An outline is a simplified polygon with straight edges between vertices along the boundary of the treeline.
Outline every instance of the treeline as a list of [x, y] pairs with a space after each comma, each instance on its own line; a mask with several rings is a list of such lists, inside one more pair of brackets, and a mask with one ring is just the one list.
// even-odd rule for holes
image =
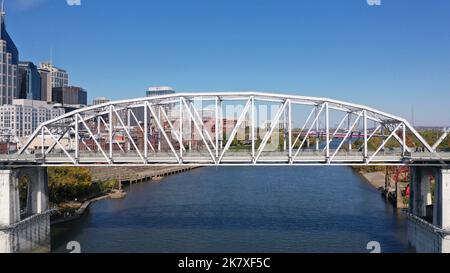
[[115, 188], [117, 184], [117, 180], [113, 179], [99, 182], [93, 182], [91, 173], [87, 168], [75, 167], [48, 167], [49, 193], [50, 202], [58, 204], [64, 202], [76, 200], [80, 201], [100, 195], [110, 191]]

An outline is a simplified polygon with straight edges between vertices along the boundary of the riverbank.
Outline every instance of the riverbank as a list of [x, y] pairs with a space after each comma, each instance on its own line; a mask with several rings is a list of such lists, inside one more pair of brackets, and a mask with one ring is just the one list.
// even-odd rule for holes
[[375, 172], [370, 172], [366, 173], [362, 172], [358, 172], [366, 181], [378, 190], [382, 192], [385, 191], [385, 181], [386, 177], [385, 173], [381, 172], [382, 171], [379, 171]]
[[378, 190], [379, 190], [383, 197], [397, 209], [404, 209], [408, 207], [408, 202], [404, 195], [405, 189], [408, 182], [397, 182], [393, 180], [392, 175], [388, 175], [387, 167], [381, 167], [377, 168], [371, 167], [353, 167], [351, 168], [359, 174], [362, 178], [372, 186]]
[[176, 167], [93, 167], [87, 168], [91, 174], [93, 183], [99, 183], [102, 181], [110, 181], [115, 180], [117, 183], [116, 189], [109, 190], [103, 194], [88, 198], [82, 201], [75, 200], [68, 202], [62, 202], [56, 205], [58, 212], [52, 217], [51, 224], [54, 225], [63, 223], [75, 220], [81, 217], [87, 210], [92, 203], [106, 199], [120, 199], [126, 197], [126, 192], [122, 190], [122, 184], [129, 184], [152, 181], [160, 181], [165, 177], [171, 175], [192, 170], [193, 169], [198, 168], [198, 166], [184, 167], [174, 166]]

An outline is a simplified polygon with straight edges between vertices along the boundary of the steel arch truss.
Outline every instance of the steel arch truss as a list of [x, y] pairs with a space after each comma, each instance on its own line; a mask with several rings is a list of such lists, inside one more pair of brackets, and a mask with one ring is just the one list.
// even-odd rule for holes
[[86, 108], [69, 113], [54, 120], [41, 124], [22, 147], [14, 159], [20, 162], [32, 159], [44, 165], [156, 165], [178, 164], [225, 165], [233, 164], [250, 165], [268, 164], [289, 165], [348, 165], [425, 163], [435, 161], [445, 164], [445, 156], [436, 152], [436, 145], [431, 147], [405, 119], [364, 106], [329, 99], [264, 93], [247, 92], [243, 93], [185, 93], [113, 102]]

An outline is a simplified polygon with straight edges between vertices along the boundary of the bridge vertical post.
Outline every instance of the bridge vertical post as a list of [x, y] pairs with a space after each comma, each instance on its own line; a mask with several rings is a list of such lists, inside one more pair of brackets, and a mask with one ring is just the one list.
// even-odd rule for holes
[[8, 226], [17, 222], [20, 220], [20, 206], [19, 201], [18, 180], [17, 173], [11, 170], [0, 170], [0, 226]]
[[[179, 108], [180, 106], [179, 115], [179, 122], [180, 126], [179, 129], [180, 139], [179, 143], [180, 149], [179, 151], [180, 155], [180, 159], [182, 162], [183, 158], [183, 121], [183, 102], [181, 96], [179, 99]], [[218, 130], [218, 129], [216, 126], [216, 130]], [[216, 147], [217, 149], [219, 148], [217, 147]]]
[[411, 167], [410, 192], [411, 192], [410, 201], [410, 212], [416, 216], [421, 217], [426, 217], [427, 215], [426, 210], [428, 205], [431, 205], [431, 196], [430, 189], [429, 176], [433, 174], [433, 170], [431, 168], [423, 167]]
[[330, 127], [329, 121], [330, 123], [329, 114], [329, 105], [327, 101], [325, 107], [326, 113], [325, 122], [326, 130], [325, 128], [326, 134], [325, 140], [326, 142], [326, 160], [329, 164], [330, 154]]
[[75, 159], [78, 164], [79, 161], [79, 128], [79, 116], [77, 115], [75, 115]]
[[292, 162], [292, 148], [293, 150], [292, 143], [292, 102], [293, 101], [289, 100], [289, 103], [288, 108], [289, 106], [288, 113], [288, 143], [289, 149], [288, 154], [289, 158], [289, 162]]
[[[352, 130], [352, 126], [351, 122], [352, 118], [352, 114], [350, 111], [348, 115], [347, 125], [348, 127], [348, 131]], [[353, 135], [352, 137], [352, 132], [349, 133], [348, 148], [349, 152], [351, 152], [352, 148], [352, 141]]]
[[435, 177], [436, 181], [434, 209], [434, 225], [435, 225], [443, 229], [450, 230], [450, 169], [437, 168]]
[[363, 157], [364, 155], [364, 161], [367, 162], [368, 156], [368, 131], [367, 116], [367, 112], [365, 109], [363, 112], [363, 131], [364, 137], [364, 152]]
[[45, 133], [43, 127], [41, 130], [41, 138], [42, 136], [41, 144], [41, 148], [42, 158], [45, 158], [46, 155], [45, 150]]
[[407, 145], [406, 140], [407, 142], [406, 135], [406, 127], [405, 123], [403, 123], [402, 128], [402, 139], [403, 143], [402, 148], [402, 156], [405, 156], [407, 151]]
[[[161, 150], [161, 129], [159, 129], [158, 132], [158, 152], [162, 151]], [[158, 116], [157, 118], [160, 123], [161, 121], [161, 110], [158, 106]]]
[[18, 185], [18, 178], [17, 173], [11, 170], [0, 170], [0, 253], [9, 253], [14, 252], [14, 244], [15, 246], [14, 238], [10, 231], [9, 227], [15, 224], [20, 221], [20, 205]]
[[144, 157], [147, 162], [148, 156], [148, 107], [149, 107], [147, 103], [148, 102], [144, 102], [144, 137], [143, 135], [144, 141]]
[[316, 107], [316, 125], [315, 123], [316, 131], [316, 151], [318, 151], [320, 146], [320, 141], [319, 124], [319, 119], [318, 117], [320, 113], [319, 107], [317, 105]]
[[48, 181], [47, 168], [43, 167], [39, 167], [37, 168], [28, 168], [26, 173], [29, 178], [28, 190], [27, 203], [27, 212], [31, 215], [43, 213], [47, 211], [49, 202], [48, 197]]
[[[131, 109], [127, 108], [127, 130], [131, 132], [131, 115], [130, 111], [132, 111]], [[127, 151], [129, 152], [131, 149], [131, 139], [129, 138], [127, 138]], [[144, 143], [144, 145], [147, 145], [147, 143]]]
[[113, 159], [113, 120], [112, 122], [113, 114], [113, 107], [114, 106], [110, 105], [109, 110], [109, 146], [109, 155], [111, 162]]
[[255, 162], [255, 158], [256, 156], [255, 151], [256, 145], [255, 140], [256, 142], [255, 135], [255, 100], [253, 96], [251, 98], [251, 129], [252, 147], [252, 162]]

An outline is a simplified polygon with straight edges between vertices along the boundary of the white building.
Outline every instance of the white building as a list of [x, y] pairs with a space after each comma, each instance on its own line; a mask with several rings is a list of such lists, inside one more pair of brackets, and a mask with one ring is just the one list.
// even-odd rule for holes
[[41, 63], [40, 65], [40, 69], [49, 71], [51, 75], [52, 87], [68, 87], [69, 80], [69, 76], [66, 70], [54, 66], [50, 63]]
[[47, 104], [45, 101], [28, 100], [20, 99], [14, 99], [12, 105], [0, 105], [0, 128], [10, 130], [18, 137], [23, 137], [31, 135], [41, 123], [48, 121], [64, 114], [65, 113], [64, 109], [55, 107]]

